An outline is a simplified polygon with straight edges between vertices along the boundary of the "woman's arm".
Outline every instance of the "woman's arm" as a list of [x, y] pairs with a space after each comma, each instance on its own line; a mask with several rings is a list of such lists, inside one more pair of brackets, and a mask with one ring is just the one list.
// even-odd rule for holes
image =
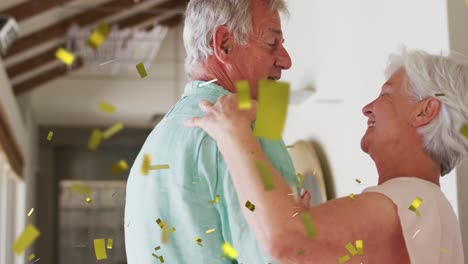
[[[313, 261], [320, 263], [337, 263], [338, 258], [348, 253], [345, 248], [345, 244], [359, 240], [365, 240], [367, 261], [377, 256], [375, 260], [380, 263], [387, 263], [381, 259], [387, 254], [389, 263], [396, 263], [395, 248], [391, 247], [394, 240], [404, 245], [396, 209], [391, 201], [383, 195], [370, 193], [355, 196], [355, 202], [345, 198], [335, 200], [314, 208], [306, 209], [290, 195], [291, 189], [278, 172], [269, 161], [251, 130], [250, 125], [254, 117], [255, 109], [247, 112], [237, 110], [235, 95], [220, 98], [215, 106], [205, 101], [200, 102], [200, 107], [207, 113], [205, 117], [191, 119], [186, 121], [186, 126], [201, 127], [215, 139], [229, 169], [246, 219], [252, 231], [263, 248], [272, 256], [284, 263], [309, 263]], [[276, 186], [274, 190], [265, 191], [261, 176], [256, 165], [257, 161], [262, 161], [266, 164], [272, 175]], [[317, 229], [318, 235], [313, 239], [307, 236], [304, 226], [299, 217], [295, 216], [298, 211], [303, 211], [310, 215]], [[248, 199], [256, 206], [254, 213], [243, 206]], [[304, 254], [297, 254], [302, 250]]]

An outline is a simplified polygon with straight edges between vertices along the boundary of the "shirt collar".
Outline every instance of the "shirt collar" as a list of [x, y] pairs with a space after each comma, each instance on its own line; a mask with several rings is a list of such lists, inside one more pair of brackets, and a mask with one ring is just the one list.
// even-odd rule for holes
[[208, 84], [201, 86], [200, 85], [206, 82], [204, 81], [198, 80], [195, 80], [191, 81], [186, 84], [183, 96], [184, 97], [195, 94], [200, 94], [213, 95], [218, 97], [222, 95], [228, 95], [232, 93], [228, 91], [221, 86], [213, 82], [213, 83]]

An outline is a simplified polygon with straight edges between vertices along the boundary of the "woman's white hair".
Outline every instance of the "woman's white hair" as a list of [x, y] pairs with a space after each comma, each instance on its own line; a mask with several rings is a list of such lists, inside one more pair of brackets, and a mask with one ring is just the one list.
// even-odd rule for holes
[[441, 103], [440, 111], [437, 117], [428, 124], [418, 129], [418, 132], [421, 136], [423, 140], [423, 146], [425, 150], [434, 160], [440, 164], [442, 176], [446, 175], [466, 157], [468, 153], [468, 140], [461, 134], [460, 129], [464, 123], [468, 123], [468, 60], [457, 53], [453, 53], [447, 56], [442, 56], [432, 55], [422, 51], [407, 51], [404, 47], [400, 53], [390, 55], [388, 65], [385, 74], [388, 79], [394, 72], [400, 68], [404, 68], [410, 92], [414, 100], [422, 100], [431, 97], [436, 97]]
[[212, 35], [216, 27], [223, 25], [227, 26], [234, 36], [236, 44], [243, 45], [247, 44], [248, 35], [252, 32], [252, 24], [251, 3], [254, 1], [263, 1], [273, 10], [277, 10], [282, 13], [288, 14], [287, 6], [284, 0], [190, 0], [185, 15], [185, 22], [183, 36], [186, 53], [185, 64], [185, 70], [190, 77], [195, 66], [206, 61], [209, 56], [213, 54], [213, 50], [211, 46]]

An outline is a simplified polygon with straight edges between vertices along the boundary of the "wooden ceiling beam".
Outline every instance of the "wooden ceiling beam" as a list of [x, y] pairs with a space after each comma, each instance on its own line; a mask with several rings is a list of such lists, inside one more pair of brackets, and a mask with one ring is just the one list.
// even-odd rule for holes
[[[69, 28], [73, 24], [77, 24], [82, 27], [92, 24], [99, 21], [104, 17], [107, 17], [115, 14], [123, 10], [128, 9], [149, 0], [141, 0], [137, 3], [133, 0], [112, 0], [112, 1], [84, 11], [47, 27], [20, 38], [15, 41], [3, 57], [7, 58], [56, 38], [59, 38], [64, 36]], [[33, 2], [40, 2], [36, 0]]]
[[[83, 67], [83, 61], [79, 56], [73, 66], [69, 68], [64, 65], [57, 66], [47, 71], [39, 73], [38, 75], [13, 86], [13, 88], [15, 95], [19, 95], [25, 92], [27, 92], [45, 83], [66, 75], [70, 72], [79, 69]], [[179, 14], [170, 17], [165, 19], [159, 22], [159, 24], [171, 27], [178, 25], [183, 19], [183, 15]], [[153, 27], [149, 27], [145, 30], [149, 30]], [[55, 59], [53, 56], [51, 61]], [[41, 65], [45, 63], [43, 62]], [[39, 61], [39, 59], [36, 60]]]
[[67, 3], [73, 0], [54, 0], [40, 1], [34, 0], [32, 1], [28, 1], [18, 4], [6, 9], [0, 11], [0, 14], [5, 14], [13, 17], [18, 23], [24, 20], [56, 7]]
[[[42, 53], [8, 67], [7, 67], [6, 71], [10, 79], [43, 65], [54, 60], [55, 58], [55, 51], [60, 47], [64, 47], [66, 42], [63, 42], [49, 49]], [[122, 19], [113, 23], [112, 25], [117, 25], [121, 29], [135, 26], [143, 22], [157, 17], [157, 14], [147, 13], [139, 13]], [[164, 9], [183, 8], [186, 4], [185, 0], [170, 0], [170, 1], [154, 5], [149, 9]], [[177, 16], [175, 16], [170, 19], [176, 19]]]

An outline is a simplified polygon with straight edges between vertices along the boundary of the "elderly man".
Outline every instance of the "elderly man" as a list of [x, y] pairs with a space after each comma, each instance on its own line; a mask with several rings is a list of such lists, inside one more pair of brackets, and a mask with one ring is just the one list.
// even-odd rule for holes
[[[235, 81], [249, 80], [253, 98], [257, 96], [257, 81], [261, 79], [278, 80], [281, 76], [281, 71], [291, 68], [291, 60], [284, 47], [279, 12], [287, 13], [285, 3], [281, 0], [191, 0], [187, 6], [184, 33], [184, 42], [187, 53], [186, 70], [192, 80], [186, 86], [184, 95], [150, 134], [136, 159], [128, 180], [125, 213], [125, 230], [127, 257], [130, 264], [160, 263], [163, 259], [169, 263], [232, 263], [228, 257], [223, 257], [222, 245], [227, 242], [238, 250], [238, 261], [246, 263], [267, 263], [271, 261], [257, 243], [243, 216], [227, 167], [215, 143], [204, 131], [184, 128], [183, 119], [203, 114], [198, 108], [198, 102], [203, 99], [215, 102], [219, 96], [236, 92]], [[296, 181], [292, 161], [280, 142], [260, 141], [261, 146], [270, 159], [277, 165], [276, 169], [290, 182]], [[148, 170], [148, 165], [168, 164], [170, 169]]]
[[[361, 142], [362, 149], [374, 160], [378, 173], [378, 186], [367, 188], [359, 195], [333, 200], [312, 208], [304, 208], [299, 216], [291, 218], [299, 205], [286, 195], [291, 191], [281, 176], [282, 172], [273, 167], [276, 161], [269, 159], [263, 152], [249, 128], [256, 114], [254, 110], [246, 113], [237, 109], [236, 96], [221, 97], [214, 107], [207, 101], [200, 102], [200, 107], [207, 113], [205, 117], [192, 118], [186, 121], [187, 126], [201, 127], [215, 139], [231, 173], [241, 203], [251, 199], [261, 209], [251, 213], [247, 208], [243, 210], [250, 227], [264, 249], [282, 263], [345, 263], [354, 263], [405, 264], [464, 264], [459, 223], [450, 204], [440, 189], [439, 178], [452, 170], [468, 153], [468, 141], [461, 132], [468, 121], [468, 64], [449, 57], [435, 56], [416, 51], [392, 57], [388, 72], [388, 80], [383, 86], [379, 97], [363, 108], [363, 113], [368, 119], [367, 124], [368, 128]], [[264, 191], [262, 179], [254, 164], [259, 161], [268, 163], [276, 181], [277, 188], [269, 192]], [[363, 252], [358, 253], [361, 244]], [[310, 232], [304, 232], [306, 226]], [[316, 228], [315, 236], [313, 222]]]

